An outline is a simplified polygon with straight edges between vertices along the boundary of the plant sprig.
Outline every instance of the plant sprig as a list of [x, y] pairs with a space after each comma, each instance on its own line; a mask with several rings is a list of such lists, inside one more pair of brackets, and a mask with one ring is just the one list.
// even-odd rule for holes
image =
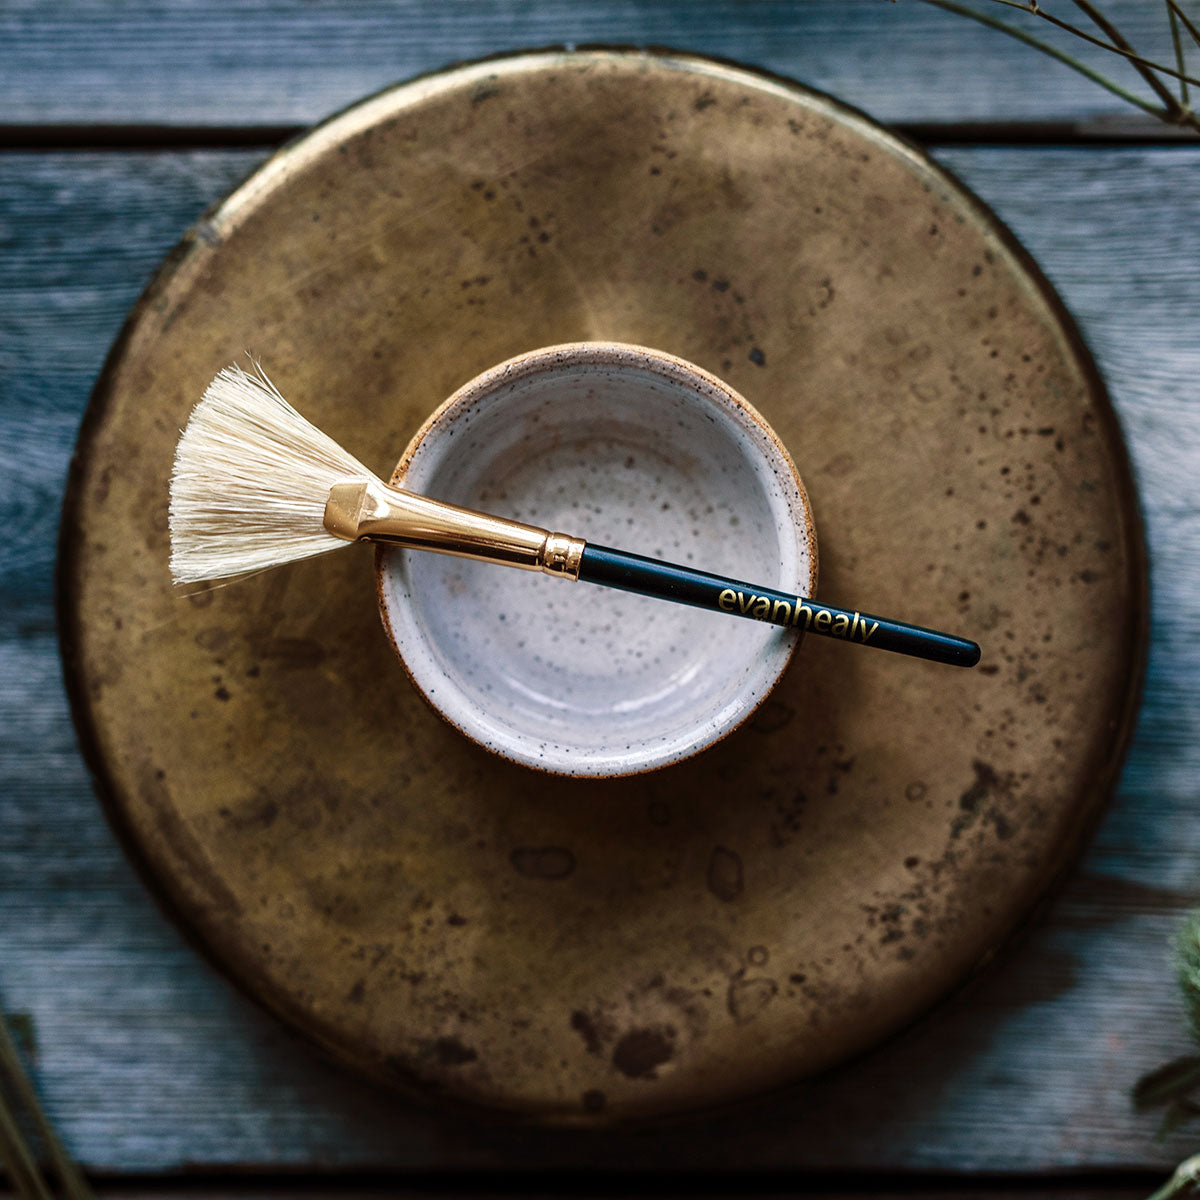
[[1100, 48], [1126, 61], [1140, 75], [1153, 94], [1154, 100], [1136, 92], [1056, 46], [1033, 35], [1029, 30], [997, 17], [977, 5], [956, 0], [924, 0], [928, 4], [974, 20], [1021, 41], [1073, 69], [1120, 98], [1168, 124], [1200, 132], [1200, 116], [1191, 108], [1189, 87], [1200, 87], [1200, 79], [1187, 72], [1185, 38], [1190, 38], [1193, 49], [1200, 47], [1200, 28], [1182, 9], [1180, 0], [1163, 0], [1175, 56], [1174, 65], [1155, 61], [1139, 53], [1092, 0], [1071, 0], [1100, 33], [1093, 33], [1043, 8], [1039, 0], [987, 0], [989, 4], [1014, 9], [1042, 20], [1084, 42]]
[[1147, 1200], [1171, 1200], [1195, 1191], [1200, 1184], [1200, 1154], [1182, 1162], [1177, 1166], [1171, 1178], [1152, 1194]]
[[[1163, 1107], [1164, 1113], [1157, 1135], [1159, 1140], [1200, 1116], [1200, 1055], [1189, 1055], [1174, 1060], [1142, 1077], [1132, 1091], [1133, 1106], [1141, 1112]], [[1175, 967], [1194, 1040], [1200, 1043], [1200, 912], [1193, 912], [1187, 917], [1177, 935], [1175, 945]], [[1200, 1189], [1200, 1155], [1195, 1155], [1180, 1163], [1170, 1178], [1148, 1200], [1168, 1200]]]
[[22, 1120], [36, 1131], [65, 1200], [94, 1200], [91, 1188], [64, 1148], [40, 1104], [32, 1083], [23, 1068], [19, 1052], [4, 1014], [0, 1009], [0, 1174], [7, 1173], [10, 1182], [22, 1200], [54, 1200], [54, 1194], [39, 1168], [36, 1155], [22, 1132]]

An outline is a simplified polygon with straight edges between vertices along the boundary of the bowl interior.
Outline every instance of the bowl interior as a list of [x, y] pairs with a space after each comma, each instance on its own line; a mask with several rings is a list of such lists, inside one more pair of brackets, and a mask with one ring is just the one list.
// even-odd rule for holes
[[[718, 383], [673, 360], [640, 353], [577, 350], [514, 361], [468, 385], [439, 410], [414, 441], [393, 482], [430, 496], [612, 546], [768, 586], [810, 594], [816, 581], [807, 505], [790, 460], [756, 413]], [[788, 663], [798, 632], [604, 588], [447, 556], [388, 548], [378, 556], [383, 613], [405, 667], [432, 704], [469, 736], [514, 761], [572, 775], [619, 775], [661, 766], [685, 757], [726, 734], [759, 704]]]

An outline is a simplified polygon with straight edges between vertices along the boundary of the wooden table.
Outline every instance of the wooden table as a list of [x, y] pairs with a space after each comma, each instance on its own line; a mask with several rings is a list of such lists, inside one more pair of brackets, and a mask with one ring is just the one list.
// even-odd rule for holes
[[[1172, 974], [1170, 941], [1183, 913], [1200, 903], [1200, 824], [1191, 818], [1200, 772], [1200, 592], [1195, 588], [1200, 538], [1200, 346], [1200, 224], [1195, 219], [1200, 142], [1174, 136], [1083, 79], [1000, 35], [910, 0], [765, 0], [473, 2], [255, 0], [252, 4], [6, 0], [0, 9], [0, 490], [6, 534], [0, 554], [0, 999], [29, 1048], [37, 1083], [71, 1150], [112, 1194], [194, 1188], [207, 1194], [258, 1193], [312, 1172], [331, 1190], [527, 1191], [548, 1168], [615, 1193], [730, 1189], [882, 1194], [896, 1188], [1003, 1193], [1143, 1195], [1196, 1144], [1194, 1130], [1155, 1141], [1157, 1116], [1134, 1113], [1128, 1090], [1142, 1074], [1192, 1047]], [[1096, 357], [1125, 428], [1144, 506], [1151, 562], [1152, 643], [1140, 723], [1115, 800], [1090, 849], [1040, 922], [966, 991], [896, 1042], [793, 1095], [706, 1124], [644, 1136], [547, 1134], [487, 1126], [394, 1100], [332, 1068], [226, 983], [161, 914], [112, 837], [79, 756], [61, 680], [54, 614], [55, 526], [77, 426], [112, 338], [152, 272], [183, 231], [288, 136], [375, 88], [459, 60], [519, 47], [586, 42], [673, 46], [761, 66], [830, 92], [916, 137], [1002, 216], [1059, 289]], [[1167, 56], [1166, 16], [1143, 0], [1104, 5], [1135, 43]]]

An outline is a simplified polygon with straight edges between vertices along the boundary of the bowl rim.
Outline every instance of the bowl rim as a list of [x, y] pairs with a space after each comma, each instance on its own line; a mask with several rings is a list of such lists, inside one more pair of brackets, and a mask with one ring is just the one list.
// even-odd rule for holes
[[[420, 447], [447, 415], [482, 398], [504, 383], [514, 382], [556, 366], [564, 369], [579, 364], [645, 368], [671, 382], [693, 386], [698, 382], [719, 402], [728, 406], [763, 433], [796, 490], [804, 515], [804, 532], [808, 553], [809, 573], [805, 595], [811, 599], [816, 593], [819, 570], [818, 542], [810, 498], [793, 459], [776, 432], [758, 410], [729, 384], [704, 368], [678, 355], [634, 343], [611, 340], [589, 340], [553, 344], [516, 354], [469, 379], [433, 410], [411, 437], [387, 482], [389, 486], [401, 488]], [[474, 744], [505, 761], [549, 775], [575, 779], [620, 779], [653, 772], [685, 761], [716, 746], [744, 725], [762, 706], [783, 677], [804, 637], [802, 629], [772, 653], [779, 654], [779, 665], [735, 720], [676, 753], [622, 769], [574, 770], [549, 764], [533, 754], [526, 756], [488, 742], [445, 709], [417, 677], [399, 643], [390, 615], [385, 588], [386, 565], [393, 547], [377, 543], [374, 560], [375, 591], [381, 621], [394, 654], [413, 687], [436, 715]]]

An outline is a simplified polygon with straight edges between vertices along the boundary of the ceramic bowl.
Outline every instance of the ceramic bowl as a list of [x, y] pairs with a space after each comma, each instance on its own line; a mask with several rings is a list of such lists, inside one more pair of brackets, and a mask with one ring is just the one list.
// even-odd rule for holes
[[[790, 592], [813, 595], [817, 575], [816, 529], [801, 480], [785, 448], [760, 415], [739, 395], [711, 374], [674, 356], [634, 345], [590, 342], [544, 348], [509, 360], [470, 381], [433, 413], [409, 444], [390, 482], [395, 486], [602, 544]], [[593, 585], [439, 554], [381, 546], [375, 563], [382, 619], [409, 677], [437, 712], [471, 739], [505, 758], [540, 770], [575, 776], [618, 776], [660, 768], [689, 757], [724, 737], [757, 709], [782, 675], [798, 643], [800, 632]]]

